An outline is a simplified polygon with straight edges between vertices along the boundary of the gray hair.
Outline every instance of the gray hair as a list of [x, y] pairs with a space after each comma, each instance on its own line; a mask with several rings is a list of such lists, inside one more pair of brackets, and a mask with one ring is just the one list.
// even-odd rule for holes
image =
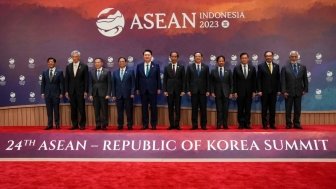
[[298, 51], [296, 51], [292, 50], [291, 52], [290, 50], [289, 56], [291, 56], [295, 54], [295, 55], [299, 56], [299, 55]]
[[71, 56], [75, 56], [73, 55], [78, 54], [78, 56], [80, 56], [80, 52], [78, 50], [74, 50], [71, 52]]

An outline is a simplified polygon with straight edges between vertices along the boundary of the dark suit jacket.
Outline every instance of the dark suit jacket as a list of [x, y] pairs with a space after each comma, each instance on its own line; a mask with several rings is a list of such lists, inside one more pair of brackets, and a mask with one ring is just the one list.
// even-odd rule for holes
[[185, 76], [185, 69], [183, 65], [177, 64], [175, 70], [176, 68], [176, 72], [174, 75], [174, 72], [172, 68], [172, 64], [168, 64], [164, 69], [163, 87], [163, 91], [168, 93], [171, 94], [175, 92], [179, 94], [182, 92], [184, 92], [185, 86], [184, 88], [185, 80], [184, 82]]
[[122, 97], [126, 98], [130, 98], [131, 95], [134, 95], [135, 85], [135, 76], [134, 71], [128, 68], [126, 68], [126, 69], [123, 76], [123, 80], [121, 80], [120, 75], [120, 69], [118, 69], [113, 72], [112, 81], [112, 96], [117, 98], [118, 99]]
[[73, 67], [73, 63], [71, 63], [66, 67], [65, 80], [65, 92], [67, 92], [71, 95], [73, 95], [75, 92], [76, 90], [76, 94], [84, 94], [84, 92], [88, 92], [88, 79], [89, 75], [88, 71], [88, 67], [86, 64], [80, 63], [79, 64], [77, 72], [76, 77], [74, 76]]
[[217, 96], [215, 97], [221, 97], [223, 94], [225, 97], [229, 97], [229, 96], [232, 92], [232, 83], [233, 85], [232, 78], [232, 74], [231, 70], [224, 68], [223, 73], [224, 73], [224, 77], [222, 78], [220, 77], [218, 67], [217, 67], [212, 70], [210, 75], [211, 93], [213, 93]]
[[105, 68], [103, 68], [99, 78], [98, 80], [97, 75], [97, 71], [98, 70], [94, 69], [90, 71], [89, 80], [89, 93], [90, 95], [95, 97], [96, 96], [100, 97], [111, 96], [111, 74], [109, 70]]
[[161, 90], [160, 68], [159, 65], [152, 62], [151, 63], [150, 70], [148, 76], [148, 78], [145, 74], [144, 68], [145, 64], [143, 63], [142, 63], [137, 66], [136, 75], [136, 90], [139, 90], [140, 94], [144, 94], [147, 90], [150, 94], [157, 94], [157, 90]]
[[282, 93], [288, 92], [289, 96], [301, 96], [303, 92], [308, 92], [308, 85], [307, 70], [305, 66], [300, 64], [298, 64], [298, 74], [296, 77], [293, 69], [292, 65], [293, 64], [289, 63], [288, 64], [284, 66], [281, 70], [281, 87]]
[[190, 92], [193, 94], [195, 94], [199, 92], [201, 94], [205, 94], [206, 92], [210, 92], [210, 78], [209, 67], [206, 65], [202, 63], [201, 64], [201, 71], [199, 77], [197, 72], [195, 63], [188, 66], [186, 74], [186, 92]]
[[258, 92], [262, 92], [266, 94], [280, 92], [280, 68], [278, 64], [272, 63], [273, 67], [272, 75], [266, 62], [265, 62], [258, 65], [257, 80], [257, 90]]
[[64, 92], [64, 80], [63, 71], [58, 69], [55, 70], [54, 75], [52, 80], [50, 82], [49, 75], [49, 69], [44, 71], [43, 71], [42, 75], [41, 90], [41, 94], [44, 94], [46, 98], [47, 97], [59, 97], [61, 93], [63, 96]]
[[239, 65], [235, 66], [233, 73], [233, 93], [237, 93], [239, 97], [240, 96], [252, 96], [253, 91], [254, 92], [256, 92], [256, 70], [254, 66], [250, 64], [248, 66], [248, 77], [245, 79], [241, 65], [240, 63]]

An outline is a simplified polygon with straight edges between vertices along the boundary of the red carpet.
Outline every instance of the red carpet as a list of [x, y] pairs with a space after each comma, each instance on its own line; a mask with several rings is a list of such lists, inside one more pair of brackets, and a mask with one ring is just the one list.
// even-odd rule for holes
[[336, 168], [336, 163], [139, 163], [87, 162], [2, 162], [0, 176], [0, 188], [5, 189], [18, 188], [18, 189], [41, 188], [46, 188], [50, 189], [57, 188], [171, 188], [232, 188], [317, 188], [315, 189], [336, 188], [336, 176], [335, 172]]

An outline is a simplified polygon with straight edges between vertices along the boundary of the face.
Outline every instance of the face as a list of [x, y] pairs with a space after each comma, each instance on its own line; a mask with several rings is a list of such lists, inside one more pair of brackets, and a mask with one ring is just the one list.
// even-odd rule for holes
[[202, 57], [201, 53], [196, 53], [194, 56], [194, 60], [196, 64], [197, 62], [197, 64], [201, 63], [203, 58]]
[[249, 59], [248, 55], [243, 55], [243, 57], [242, 55], [240, 59], [242, 64], [248, 64]]
[[79, 62], [80, 58], [79, 54], [75, 53], [71, 56], [72, 58], [74, 63], [75, 63]]
[[273, 60], [273, 56], [271, 52], [267, 52], [265, 55], [265, 58], [266, 62], [272, 62]]
[[50, 59], [48, 62], [48, 68], [52, 69], [53, 67], [54, 69], [56, 62], [55, 64], [54, 60]]
[[177, 53], [171, 53], [170, 58], [172, 63], [177, 63], [178, 57]]
[[96, 69], [100, 69], [103, 65], [103, 63], [100, 59], [96, 59], [95, 62], [95, 67]]
[[223, 59], [222, 57], [218, 59], [217, 63], [219, 67], [223, 67], [225, 63], [224, 57]]
[[125, 68], [126, 66], [126, 60], [123, 58], [121, 58], [118, 63], [119, 63], [119, 67], [121, 68]]
[[150, 52], [144, 52], [144, 56], [143, 54], [144, 58], [145, 63], [146, 62], [150, 62], [152, 58], [152, 56]]
[[291, 63], [296, 63], [298, 59], [298, 54], [296, 53], [292, 53], [289, 57]]

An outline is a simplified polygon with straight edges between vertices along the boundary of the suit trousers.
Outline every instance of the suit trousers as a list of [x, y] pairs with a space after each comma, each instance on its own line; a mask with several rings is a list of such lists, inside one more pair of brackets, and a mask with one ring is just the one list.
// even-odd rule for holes
[[207, 98], [205, 94], [202, 94], [196, 93], [191, 95], [192, 114], [192, 127], [194, 128], [198, 128], [198, 111], [200, 108], [200, 112], [201, 120], [200, 118], [202, 128], [206, 128], [207, 120], [207, 112], [206, 108]]
[[175, 92], [173, 93], [168, 94], [167, 100], [168, 104], [168, 109], [169, 117], [170, 127], [174, 128], [179, 127], [180, 119], [181, 100], [181, 97], [179, 93]]
[[124, 112], [126, 112], [127, 120], [127, 125], [128, 127], [132, 127], [133, 125], [133, 99], [129, 97], [128, 98], [122, 97], [121, 97], [116, 100], [116, 102], [118, 115], [117, 122], [118, 126], [123, 126], [124, 124]]
[[150, 94], [147, 90], [146, 92], [140, 95], [141, 99], [142, 107], [142, 121], [143, 127], [148, 127], [149, 121], [149, 114], [148, 107], [150, 104], [151, 120], [151, 126], [156, 128], [157, 124], [158, 115], [157, 110], [158, 112], [157, 105], [157, 94]]
[[[294, 126], [300, 126], [300, 120], [301, 110], [301, 106], [302, 96], [288, 96], [285, 100], [286, 119], [286, 124], [287, 126], [291, 125], [290, 126], [294, 123]], [[293, 123], [291, 120], [291, 115], [293, 106], [294, 104], [294, 114]]]
[[251, 111], [252, 98], [252, 94], [250, 95], [246, 95], [244, 96], [238, 95], [237, 102], [238, 109], [237, 118], [238, 122], [240, 126], [245, 126], [243, 127], [250, 125]]
[[229, 98], [228, 98], [223, 95], [219, 97], [216, 96], [215, 100], [217, 113], [217, 126], [222, 126], [226, 127], [227, 125], [228, 116], [229, 102]]
[[[271, 93], [263, 93], [262, 97], [261, 95], [262, 114], [262, 124], [263, 126], [267, 126], [268, 123], [271, 126], [275, 126], [275, 113], [276, 105], [277, 93], [273, 93], [275, 92]], [[269, 111], [269, 116], [267, 120], [267, 114]]]
[[[86, 124], [86, 116], [85, 103], [84, 94], [75, 94], [77, 93], [70, 95], [71, 116], [71, 119], [73, 127], [78, 127], [78, 124], [80, 125], [79, 126], [84, 128]], [[80, 118], [79, 123], [78, 122], [78, 111], [80, 115]]]
[[94, 108], [95, 116], [96, 127], [107, 127], [108, 125], [108, 100], [104, 97], [94, 96], [93, 99], [93, 104]]
[[48, 120], [48, 127], [52, 127], [53, 125], [53, 118], [55, 121], [55, 125], [58, 126], [60, 125], [60, 119], [59, 108], [60, 100], [59, 96], [55, 96], [57, 97], [45, 97], [45, 101], [47, 110]]

